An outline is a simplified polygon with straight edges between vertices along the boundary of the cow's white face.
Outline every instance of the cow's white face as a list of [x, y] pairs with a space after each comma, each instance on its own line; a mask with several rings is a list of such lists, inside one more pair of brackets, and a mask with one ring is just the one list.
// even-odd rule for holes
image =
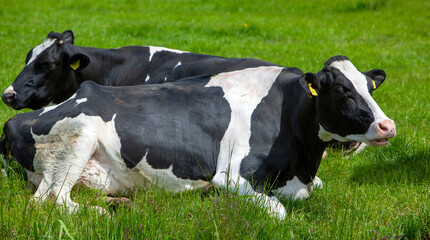
[[326, 63], [325, 72], [325, 78], [321, 84], [321, 94], [319, 102], [319, 111], [320, 124], [319, 137], [324, 141], [335, 139], [339, 141], [346, 141], [351, 140], [364, 142], [372, 146], [383, 146], [389, 144], [388, 139], [394, 137], [396, 133], [396, 127], [394, 122], [386, 116], [372, 97], [371, 94], [385, 79], [385, 72], [381, 70], [374, 70], [367, 73], [363, 73], [357, 70], [353, 64], [346, 58], [339, 57]]

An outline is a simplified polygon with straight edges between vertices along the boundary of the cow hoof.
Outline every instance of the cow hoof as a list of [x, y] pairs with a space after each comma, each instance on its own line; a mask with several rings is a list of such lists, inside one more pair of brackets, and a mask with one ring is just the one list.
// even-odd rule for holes
[[106, 215], [111, 216], [108, 210], [105, 209], [101, 207], [95, 206], [91, 206], [90, 209], [95, 211], [102, 215]]
[[284, 220], [287, 214], [286, 215], [286, 210], [284, 206], [280, 203], [277, 204], [277, 205], [273, 207], [272, 205], [271, 210], [271, 214], [275, 217], [276, 217], [280, 220]]
[[108, 208], [115, 212], [118, 208], [128, 207], [131, 205], [131, 201], [127, 198], [123, 197], [106, 197], [105, 200], [105, 202]]
[[295, 194], [293, 199], [296, 200], [302, 200], [306, 199], [310, 197], [310, 193], [308, 189], [307, 188], [303, 188], [299, 190], [295, 193]]
[[316, 175], [313, 181], [313, 189], [318, 188], [323, 188], [323, 184], [322, 180], [318, 177]]
[[131, 203], [131, 202], [128, 198], [122, 197], [106, 197], [105, 202], [107, 203], [105, 204], [112, 205], [110, 204], [119, 205], [127, 205]]

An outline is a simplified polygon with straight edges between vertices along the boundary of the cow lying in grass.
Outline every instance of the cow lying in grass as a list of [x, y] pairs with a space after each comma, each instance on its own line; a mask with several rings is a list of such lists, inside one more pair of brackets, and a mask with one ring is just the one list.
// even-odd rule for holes
[[174, 192], [204, 187], [211, 183], [219, 187], [227, 187], [265, 207], [269, 213], [283, 219], [287, 213], [277, 197], [282, 196], [301, 199], [309, 197], [314, 186], [321, 183], [316, 176], [323, 152], [330, 140], [335, 139], [341, 141], [351, 140], [364, 142], [371, 146], [385, 146], [396, 133], [394, 122], [387, 117], [370, 95], [385, 79], [385, 71], [376, 69], [365, 73], [359, 72], [345, 56], [336, 56], [327, 60], [322, 70], [317, 73], [300, 74], [285, 68], [274, 66], [252, 68], [215, 75], [190, 78], [170, 83], [117, 88], [97, 85], [93, 82], [85, 82], [71, 98], [59, 105], [32, 112], [16, 115], [5, 124], [0, 144], [0, 150], [3, 155], [9, 155], [28, 170], [33, 172], [32, 177], [38, 188], [33, 198], [43, 200], [52, 195], [58, 204], [67, 206], [73, 212], [79, 205], [70, 199], [70, 191], [78, 181], [110, 195], [122, 195], [146, 182], [165, 187]]
[[52, 32], [48, 34], [44, 42], [30, 50], [25, 61], [26, 65], [16, 79], [2, 94], [2, 99], [5, 104], [16, 109], [27, 108], [38, 109], [49, 104], [58, 104], [66, 100], [75, 93], [81, 83], [88, 80], [93, 81], [101, 85], [112, 86], [127, 86], [169, 82], [198, 75], [210, 75], [228, 71], [239, 70], [251, 67], [266, 66], [278, 66], [275, 64], [258, 59], [240, 58], [227, 58], [215, 56], [191, 53], [178, 50], [151, 46], [130, 46], [113, 49], [105, 49], [89, 47], [85, 47], [74, 45], [74, 36], [71, 30], [60, 33]]

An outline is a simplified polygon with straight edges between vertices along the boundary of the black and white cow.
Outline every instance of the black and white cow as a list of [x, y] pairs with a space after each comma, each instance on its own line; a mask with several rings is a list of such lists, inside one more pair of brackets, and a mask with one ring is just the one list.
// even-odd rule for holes
[[125, 87], [113, 87], [101, 86], [89, 81], [82, 84], [76, 94], [62, 104], [31, 112], [17, 115], [6, 122], [0, 144], [1, 155], [9, 154], [25, 168], [34, 172], [33, 180], [39, 186], [33, 198], [43, 200], [52, 195], [60, 206], [64, 204], [71, 210], [79, 205], [70, 200], [70, 191], [78, 181], [108, 194], [123, 194], [145, 182], [165, 187], [173, 192], [203, 187], [209, 184], [236, 190], [239, 195], [248, 195], [252, 201], [262, 205], [273, 215], [284, 218], [287, 212], [277, 197], [286, 196], [296, 199], [308, 198], [315, 184], [322, 184], [316, 175], [324, 149], [331, 139], [361, 141], [373, 146], [385, 146], [396, 133], [395, 124], [382, 111], [370, 95], [385, 79], [385, 71], [376, 69], [365, 73], [359, 72], [345, 56], [337, 56], [329, 59], [322, 70], [317, 73], [298, 74], [285, 68], [274, 66], [261, 67], [185, 79], [171, 83]]
[[51, 103], [58, 104], [67, 99], [75, 93], [81, 83], [87, 80], [92, 80], [99, 84], [109, 86], [119, 86], [138, 85], [150, 83], [161, 83], [175, 81], [182, 78], [200, 75], [209, 75], [227, 71], [239, 70], [251, 67], [277, 65], [262, 60], [241, 58], [226, 58], [207, 55], [197, 54], [159, 47], [146, 47], [132, 46], [113, 49], [105, 49], [77, 46], [73, 44], [74, 38], [72, 31], [66, 31], [61, 34], [54, 32], [49, 33], [43, 43], [30, 50], [27, 55], [25, 67], [12, 84], [2, 93], [2, 99], [5, 104], [16, 109], [27, 108], [38, 109]]

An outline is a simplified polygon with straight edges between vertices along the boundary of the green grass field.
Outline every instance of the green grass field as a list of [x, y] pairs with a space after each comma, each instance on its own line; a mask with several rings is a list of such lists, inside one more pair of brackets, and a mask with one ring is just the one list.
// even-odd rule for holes
[[[44, 0], [38, 1], [0, 0], [0, 91], [9, 86], [24, 66], [25, 56], [31, 48], [41, 43], [51, 30], [59, 32], [70, 29], [74, 31], [76, 45], [109, 48], [131, 45], [155, 45], [195, 52], [230, 57], [249, 57], [262, 59], [286, 66], [298, 67], [305, 71], [317, 72], [322, 68], [325, 60], [339, 54], [348, 56], [358, 69], [364, 71], [379, 67], [387, 72], [386, 82], [374, 93], [374, 97], [386, 114], [396, 122], [398, 134], [387, 148], [367, 149], [359, 155], [346, 157], [338, 152], [330, 152], [329, 157], [323, 160], [317, 175], [323, 180], [324, 188], [315, 190], [309, 200], [301, 201], [282, 200], [289, 213], [284, 222], [269, 217], [265, 210], [257, 208], [242, 198], [222, 190], [209, 192], [193, 191], [174, 195], [161, 189], [140, 190], [131, 195], [131, 204], [118, 207], [107, 216], [85, 209], [72, 216], [49, 202], [37, 205], [29, 203], [30, 195], [25, 186], [23, 173], [17, 168], [9, 169], [9, 178], [0, 176], [0, 239], [247, 239], [399, 239], [430, 239], [430, 63], [430, 0], [380, 0], [284, 1], [280, 0], [206, 1], [163, 1], [151, 0], [139, 2], [125, 0], [112, 1], [68, 0], [60, 1]], [[97, 192], [83, 189], [72, 193], [78, 203], [105, 206]], [[1, 127], [12, 115], [29, 110], [15, 111], [0, 103], [0, 119]]]

